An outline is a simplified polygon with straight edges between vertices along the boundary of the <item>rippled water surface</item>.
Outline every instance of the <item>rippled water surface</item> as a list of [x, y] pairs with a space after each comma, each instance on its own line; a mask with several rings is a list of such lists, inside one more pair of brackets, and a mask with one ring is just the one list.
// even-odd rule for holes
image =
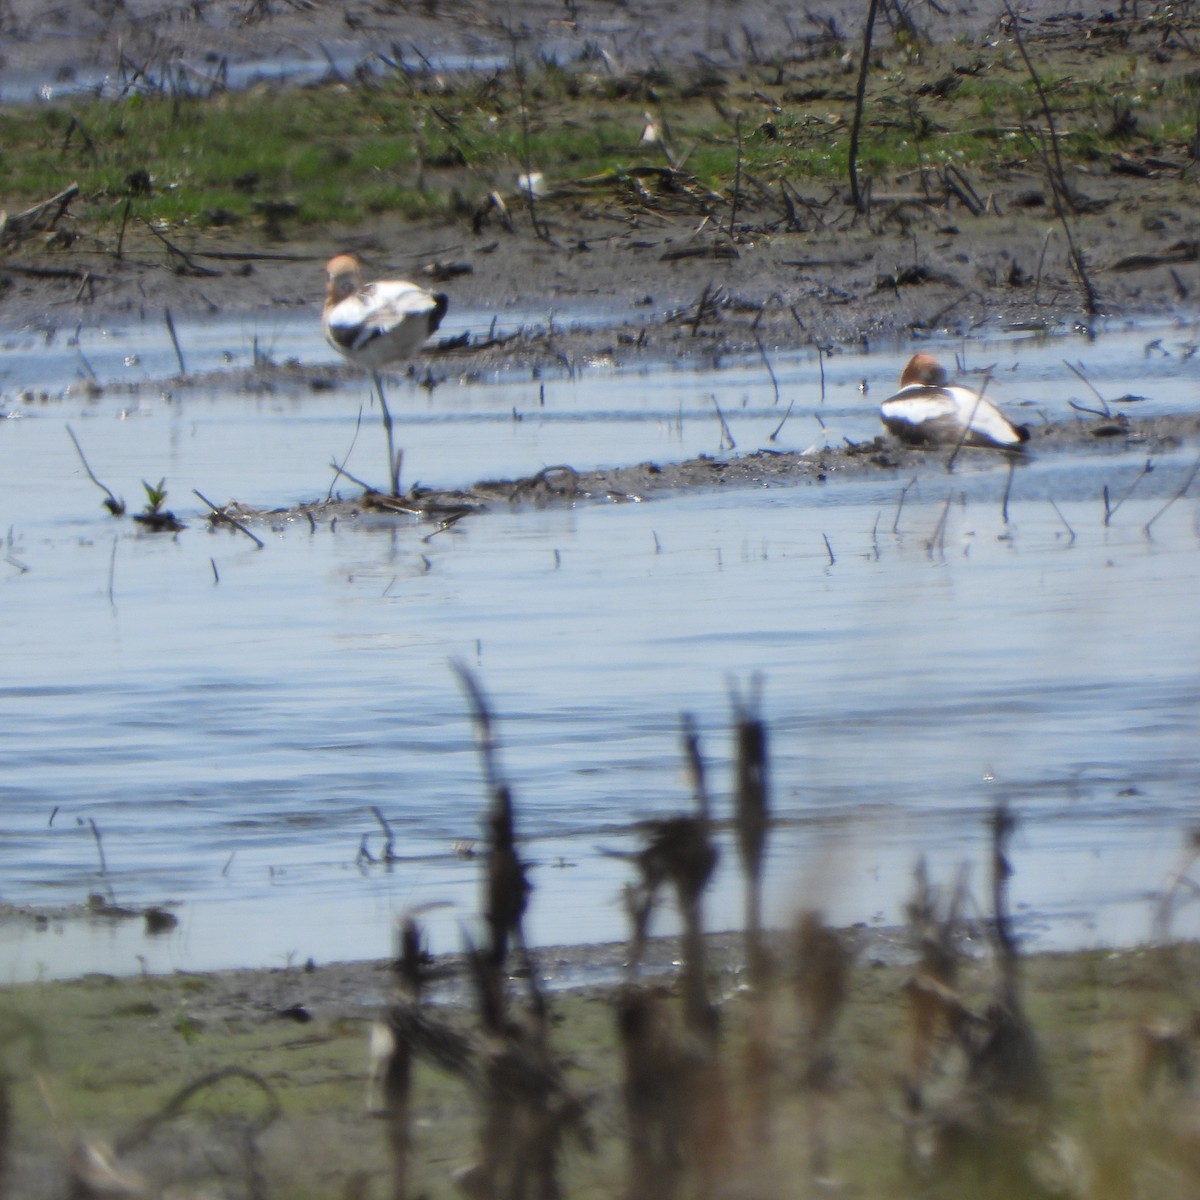
[[[728, 811], [730, 694], [761, 675], [776, 817], [770, 869], [772, 917], [818, 902], [838, 921], [896, 921], [916, 857], [924, 852], [941, 880], [967, 861], [982, 899], [986, 811], [1003, 796], [1022, 814], [1012, 894], [1041, 945], [1083, 944], [1145, 936], [1155, 895], [1180, 859], [1200, 788], [1197, 489], [1164, 508], [1192, 471], [1196, 446], [1147, 459], [1137, 446], [1038, 457], [1016, 470], [1004, 521], [1006, 466], [983, 454], [911, 474], [475, 516], [440, 534], [407, 518], [261, 527], [263, 550], [235, 532], [209, 532], [198, 497], [277, 507], [326, 495], [335, 456], [361, 477], [383, 480], [382, 437], [366, 383], [253, 394], [161, 382], [178, 369], [163, 326], [153, 321], [102, 330], [9, 331], [0, 352], [0, 466], [6, 558], [0, 569], [6, 647], [0, 730], [0, 902], [62, 906], [107, 888], [122, 905], [177, 904], [178, 930], [151, 940], [138, 922], [81, 921], [0, 927], [0, 977], [372, 957], [388, 951], [395, 913], [426, 905], [434, 950], [456, 949], [476, 907], [479, 866], [451, 848], [479, 834], [483, 787], [455, 661], [472, 668], [492, 701], [535, 885], [530, 930], [541, 944], [623, 937], [620, 896], [638, 818], [682, 810], [690, 800], [680, 768], [680, 713], [696, 716], [721, 810]], [[456, 485], [568, 463], [578, 468], [859, 440], [878, 433], [876, 410], [908, 348], [825, 360], [825, 398], [814, 353], [773, 354], [779, 397], [758, 359], [711, 368], [586, 366], [571, 376], [391, 386], [406, 484]], [[1136, 393], [1138, 412], [1187, 412], [1200, 398], [1192, 328], [1008, 340], [967, 346], [970, 365], [996, 365], [990, 393], [1028, 421], [1069, 417], [1068, 401], [1096, 401], [1062, 361], [1082, 362], [1107, 399]], [[286, 324], [178, 326], [189, 371], [247, 363], [255, 352], [316, 363], [327, 358], [309, 316]], [[65, 430], [70, 423], [98, 476], [137, 509], [144, 480], [167, 479], [168, 505], [189, 523], [179, 536], [148, 535], [106, 515]], [[730, 845], [708, 908], [713, 928], [736, 926], [742, 904]], [[399, 863], [359, 866], [359, 848], [383, 849], [373, 805], [391, 822]], [[1121, 505], [1104, 525], [1103, 489]], [[106, 386], [90, 398], [81, 384], [89, 374]], [[737, 447], [723, 443], [718, 407]]]

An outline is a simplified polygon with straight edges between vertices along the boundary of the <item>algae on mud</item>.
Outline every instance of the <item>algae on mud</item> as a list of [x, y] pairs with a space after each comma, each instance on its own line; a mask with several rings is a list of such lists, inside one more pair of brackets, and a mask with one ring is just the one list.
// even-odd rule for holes
[[[723, 352], [722, 321], [749, 311], [766, 346], [869, 337], [885, 330], [971, 329], [986, 320], [1068, 321], [1082, 312], [1078, 287], [1054, 212], [1062, 200], [1104, 312], [1174, 312], [1200, 291], [1195, 204], [1195, 17], [1166, 4], [1136, 15], [1039, 12], [1023, 34], [1051, 101], [1064, 179], [1047, 177], [1042, 116], [1010, 31], [983, 12], [921, 23], [910, 14], [874, 47], [863, 152], [871, 199], [861, 214], [845, 204], [845, 133], [853, 102], [841, 58], [856, 53], [857, 8], [810, 18], [803, 28], [767, 3], [736, 14], [745, 44], [715, 36], [732, 11], [708, 13], [710, 51], [697, 58], [692, 18], [677, 8], [622, 7], [639, 50], [627, 69], [605, 48], [613, 13], [574, 5], [563, 34], [573, 53], [541, 52], [535, 24], [513, 32], [524, 66], [458, 74], [394, 67], [299, 92], [277, 85], [197, 96], [168, 86], [171, 62], [222, 43], [219, 24], [193, 23], [178, 46], [151, 44], [140, 94], [8, 110], [8, 206], [45, 199], [78, 177], [83, 196], [42, 242], [26, 238], [6, 254], [0, 317], [58, 319], [65, 306], [80, 318], [156, 304], [208, 312], [316, 303], [322, 262], [336, 249], [357, 249], [379, 270], [454, 269], [450, 303], [506, 306], [517, 295], [612, 304], [617, 327], [633, 312], [640, 327], [617, 350], [632, 356], [654, 332], [654, 353]], [[432, 36], [486, 27], [504, 44], [491, 12], [434, 7], [421, 27]], [[254, 39], [301, 24], [307, 37], [332, 14], [259, 13]], [[410, 37], [409, 14], [373, 14], [363, 54], [383, 45], [393, 22]], [[711, 296], [672, 338], [671, 313]], [[1114, 273], [1115, 248], [1140, 251], [1141, 265]], [[516, 178], [540, 173], [547, 194], [522, 195]], [[732, 344], [752, 347], [755, 338], [739, 329]], [[548, 14], [541, 47], [557, 35]], [[592, 345], [611, 346], [612, 326]]]

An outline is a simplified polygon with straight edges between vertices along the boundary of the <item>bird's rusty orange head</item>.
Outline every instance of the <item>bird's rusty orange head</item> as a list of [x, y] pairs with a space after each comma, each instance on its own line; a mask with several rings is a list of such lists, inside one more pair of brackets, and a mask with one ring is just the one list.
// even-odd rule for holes
[[361, 264], [353, 254], [339, 254], [329, 260], [326, 265], [327, 279], [327, 297], [332, 300], [342, 299], [358, 290], [361, 285]]
[[901, 375], [900, 382], [902, 387], [913, 385], [944, 386], [949, 379], [944, 367], [930, 354], [918, 353], [910, 359]]

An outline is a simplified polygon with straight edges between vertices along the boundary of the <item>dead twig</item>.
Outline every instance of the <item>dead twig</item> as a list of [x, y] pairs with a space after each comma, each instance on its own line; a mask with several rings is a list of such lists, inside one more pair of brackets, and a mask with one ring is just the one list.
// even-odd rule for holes
[[1103, 524], [1107, 527], [1110, 523], [1112, 518], [1142, 480], [1154, 470], [1153, 461], [1148, 458], [1142, 468], [1126, 490], [1115, 503], [1111, 503], [1109, 490], [1107, 483], [1103, 486], [1102, 491], [1105, 513]]
[[177, 273], [194, 275], [202, 277], [220, 277], [222, 272], [203, 267], [195, 262], [193, 256], [179, 247], [158, 230], [152, 222], [142, 217], [137, 218], [166, 248], [169, 255], [179, 260], [183, 267], [173, 267]]
[[1200, 471], [1200, 458], [1193, 465], [1182, 485], [1143, 526], [1143, 533], [1149, 538], [1152, 526], [1175, 502], [1184, 497]]
[[857, 158], [867, 79], [870, 65], [873, 31], [879, 0], [869, 0], [864, 28], [862, 47], [855, 97], [855, 105], [849, 140], [848, 157], [850, 192], [850, 201], [856, 213], [865, 211], [865, 198], [859, 182]]
[[124, 515], [126, 508], [125, 501], [117, 498], [111, 490], [101, 481], [96, 477], [87, 461], [80, 444], [71, 427], [67, 424], [66, 429], [75, 447], [85, 471], [92, 482], [106, 494], [104, 505], [114, 517]]
[[1070, 406], [1078, 411], [1100, 416], [1111, 418], [1112, 414], [1108, 403], [1104, 397], [1095, 387], [1087, 377], [1081, 365], [1076, 366], [1064, 359], [1064, 364], [1088, 387], [1097, 398], [1102, 407], [1102, 412], [1082, 406], [1073, 401], [1069, 401]]
[[18, 241], [30, 233], [54, 224], [62, 217], [71, 201], [79, 194], [79, 183], [73, 183], [61, 192], [19, 213], [11, 215], [0, 213], [0, 243]]
[[197, 489], [193, 489], [193, 493], [210, 509], [210, 520], [214, 523], [222, 523], [230, 525], [253, 541], [258, 549], [265, 548], [265, 543], [243, 524], [223, 509], [218, 507]]
[[712, 402], [721, 427], [721, 442], [722, 448], [728, 448], [730, 451], [736, 449], [736, 444], [731, 431], [717, 400], [715, 394], [710, 394], [710, 398]]
[[984, 374], [984, 379], [977, 395], [969, 416], [963, 427], [957, 443], [947, 461], [947, 473], [952, 473], [958, 455], [965, 444], [968, 436], [971, 431], [971, 424], [980, 405], [983, 401], [985, 392], [992, 378], [990, 367]]

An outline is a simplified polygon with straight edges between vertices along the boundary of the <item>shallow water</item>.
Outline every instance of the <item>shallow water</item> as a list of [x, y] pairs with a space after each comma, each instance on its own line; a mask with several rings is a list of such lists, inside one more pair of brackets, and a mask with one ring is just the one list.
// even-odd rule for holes
[[[772, 919], [818, 903], [837, 921], [896, 921], [919, 853], [947, 884], [964, 861], [984, 903], [985, 815], [1002, 796], [1021, 814], [1012, 895], [1037, 945], [1126, 941], [1149, 934], [1154, 900], [1182, 853], [1200, 779], [1196, 740], [1200, 661], [1194, 597], [1200, 529], [1192, 492], [1157, 515], [1193, 468], [1195, 446], [1156, 458], [1150, 475], [1137, 448], [1038, 458], [1016, 471], [1004, 522], [1005, 466], [978, 454], [955, 471], [687, 495], [651, 501], [478, 515], [441, 534], [406, 518], [317, 525], [278, 519], [260, 550], [236, 532], [208, 532], [194, 487], [216, 502], [280, 505], [322, 497], [353, 441], [350, 471], [379, 480], [383, 441], [366, 385], [244, 396], [215, 380], [199, 390], [161, 381], [177, 368], [162, 324], [154, 319], [106, 330], [9, 334], [0, 353], [0, 478], [3, 482], [5, 653], [0, 901], [58, 906], [106, 889], [125, 906], [175, 902], [179, 929], [151, 940], [138, 922], [95, 920], [0, 928], [0, 978], [373, 957], [388, 952], [394, 915], [425, 905], [434, 951], [456, 949], [474, 914], [480, 866], [451, 848], [480, 834], [481, 777], [455, 661], [473, 668], [492, 702], [534, 880], [530, 932], [540, 944], [622, 938], [621, 894], [636, 820], [689, 804], [680, 768], [680, 713], [697, 718], [720, 811], [728, 812], [730, 692], [761, 676], [776, 816], [769, 877]], [[823, 401], [815, 354], [772, 354], [780, 398], [758, 359], [710, 369], [585, 367], [573, 376], [391, 385], [405, 480], [447, 487], [569, 463], [578, 468], [871, 438], [902, 349], [826, 360]], [[1062, 361], [1082, 362], [1108, 399], [1135, 392], [1139, 411], [1180, 412], [1195, 406], [1200, 368], [1183, 351], [1194, 329], [1110, 331], [1097, 341], [1011, 337], [966, 348], [971, 366], [996, 364], [990, 394], [1032, 422], [1094, 399]], [[278, 360], [327, 361], [310, 319], [265, 327], [178, 325], [190, 371], [252, 360], [255, 338]], [[167, 479], [168, 503], [190, 526], [178, 537], [146, 535], [104, 513], [64, 428], [69, 422], [99, 477], [137, 508], [143, 480]], [[727, 846], [708, 909], [713, 928], [736, 927], [742, 909], [733, 846]], [[356, 866], [360, 843], [383, 849], [372, 805], [387, 815], [401, 862]], [[80, 386], [80, 352], [106, 390], [89, 399]], [[1106, 527], [1101, 493], [1129, 494]], [[723, 449], [719, 406], [737, 446]]]
[[361, 43], [314, 46], [310, 52], [279, 53], [267, 58], [185, 57], [144, 64], [144, 74], [135, 74], [129, 65], [114, 61], [107, 65], [73, 66], [68, 70], [44, 71], [9, 67], [0, 83], [0, 104], [45, 103], [71, 97], [122, 98], [130, 95], [209, 96], [229, 90], [244, 90], [262, 84], [304, 86], [351, 77], [363, 71], [382, 76], [397, 70], [405, 74], [443, 72], [494, 71], [507, 66], [511, 59], [483, 46], [478, 52], [433, 53], [418, 60], [409, 49], [395, 42], [386, 49], [387, 57]]

